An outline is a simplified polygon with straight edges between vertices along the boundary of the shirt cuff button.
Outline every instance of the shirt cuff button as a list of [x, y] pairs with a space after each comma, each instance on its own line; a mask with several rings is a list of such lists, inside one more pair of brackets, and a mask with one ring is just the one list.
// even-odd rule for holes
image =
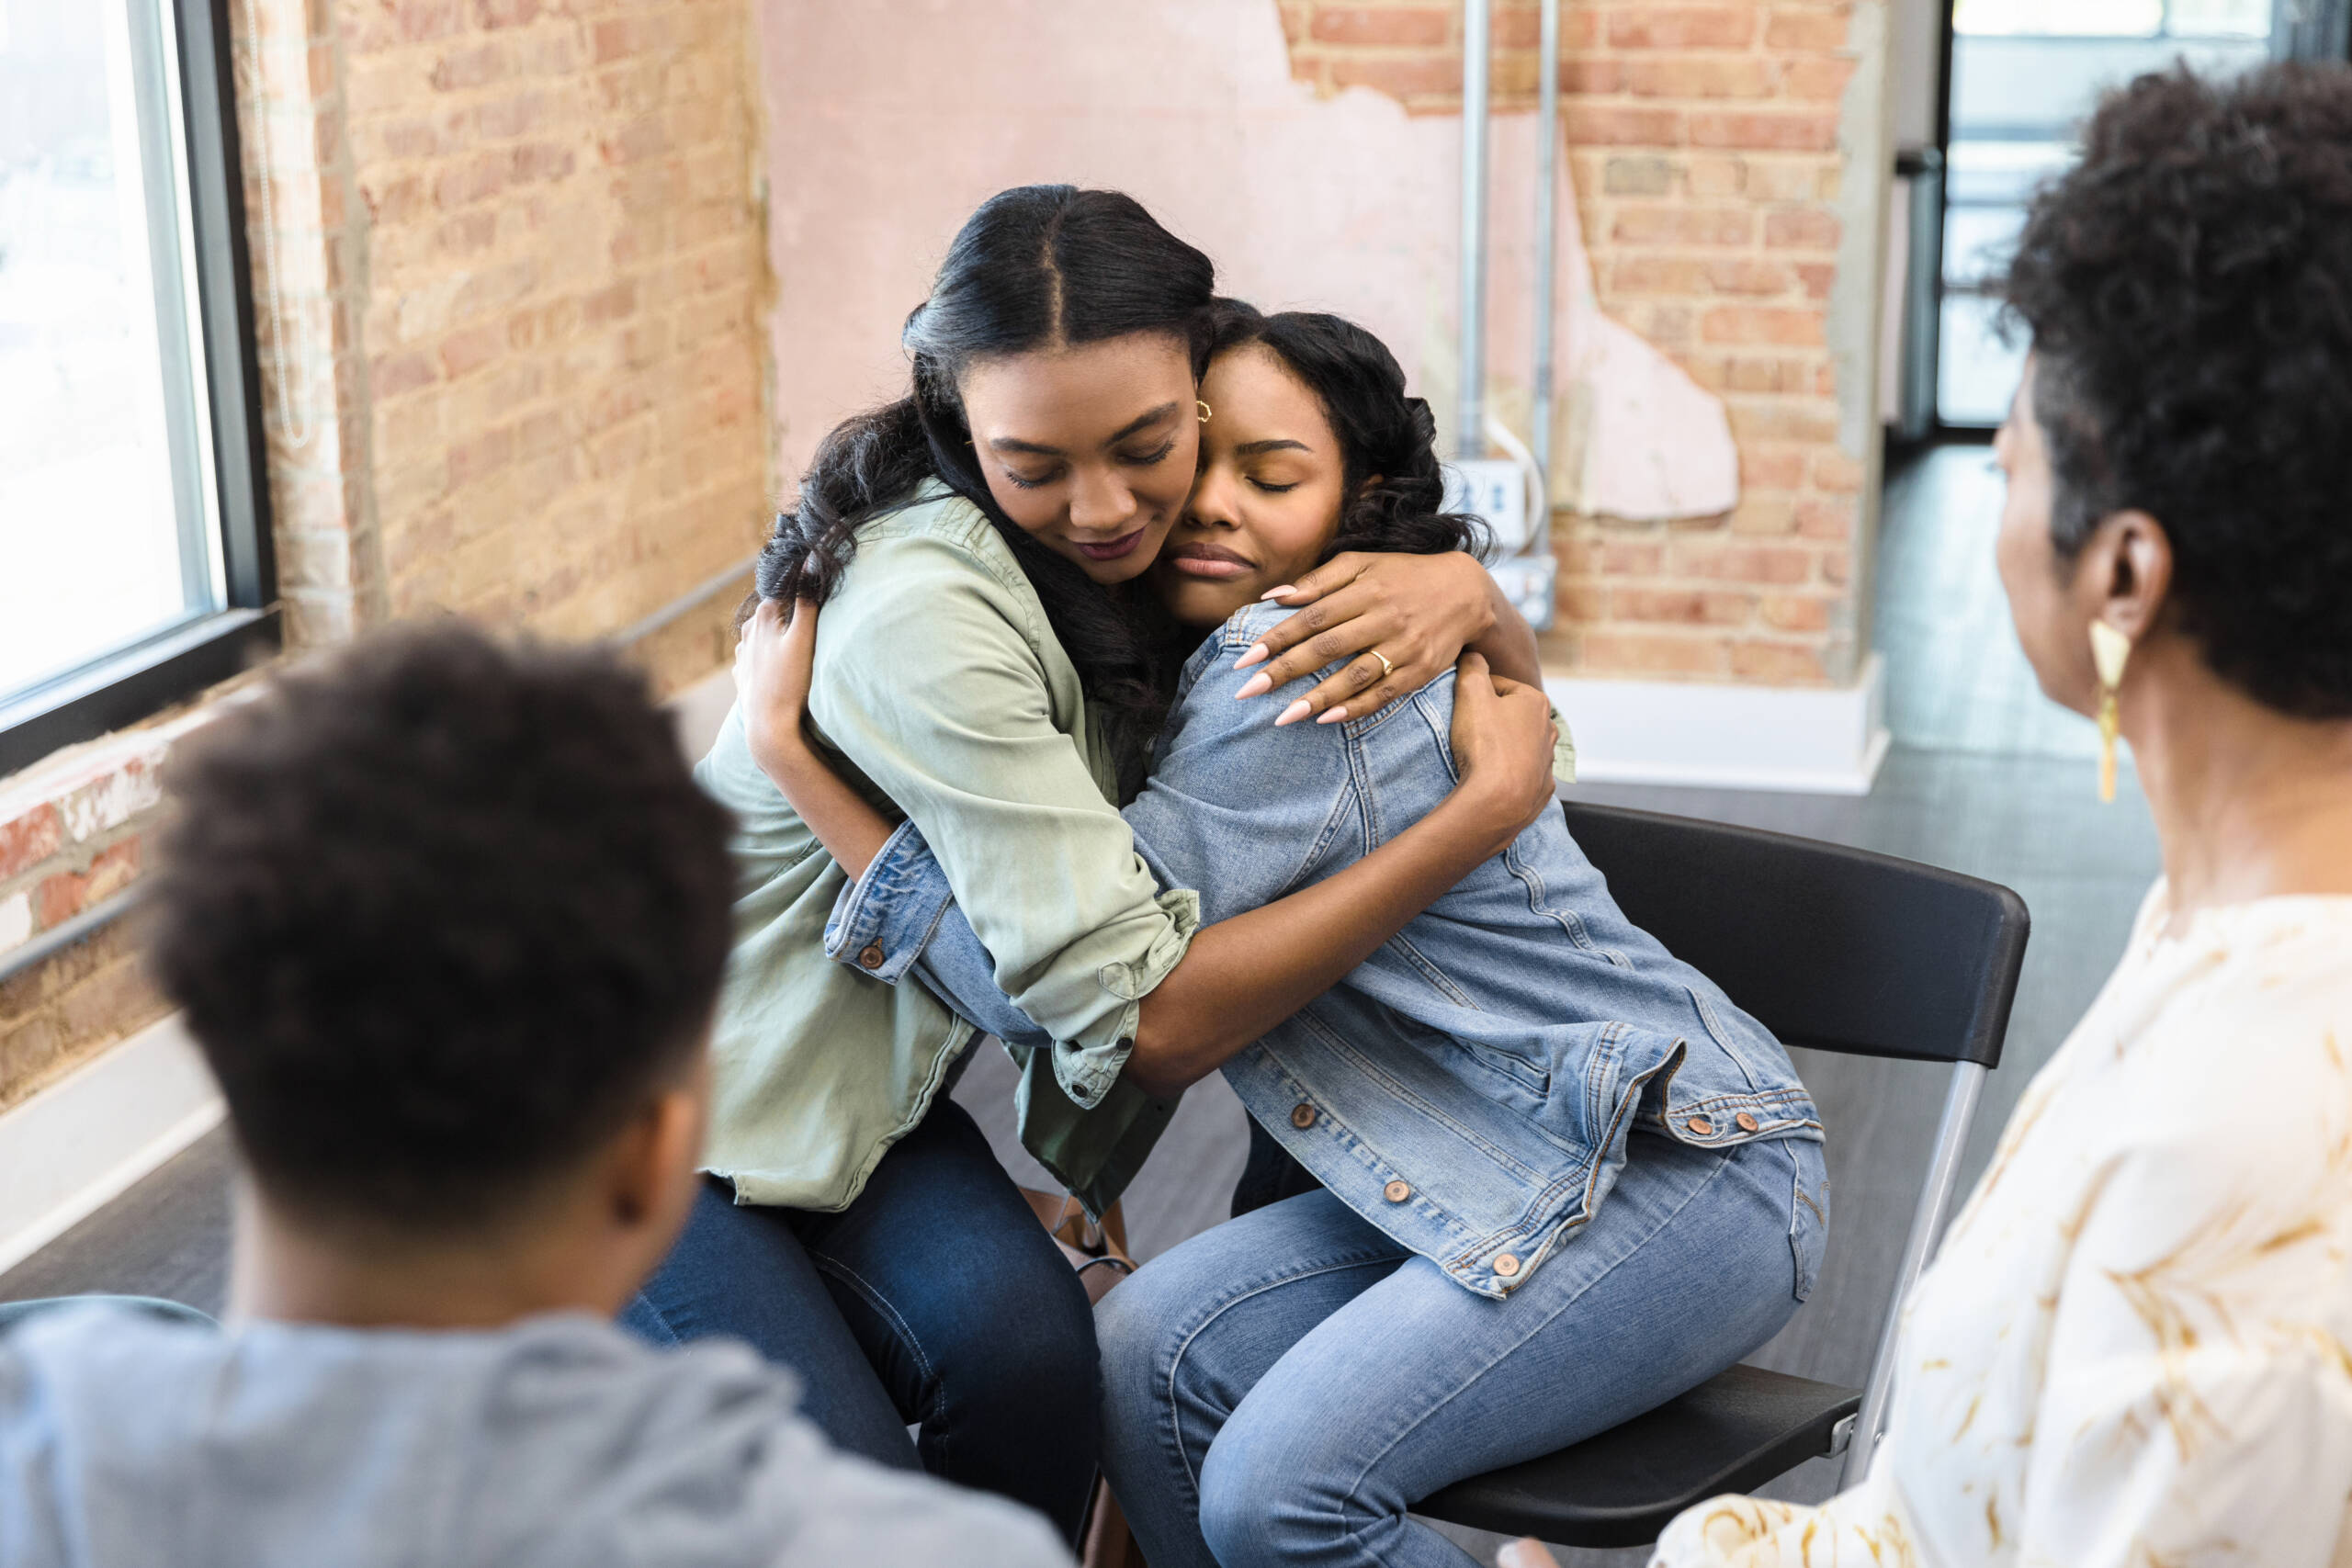
[[1383, 1190], [1385, 1200], [1391, 1203], [1402, 1203], [1412, 1196], [1412, 1188], [1401, 1179], [1389, 1181]]
[[886, 955], [882, 948], [876, 944], [868, 944], [858, 953], [858, 962], [861, 966], [868, 970], [878, 969], [885, 961]]

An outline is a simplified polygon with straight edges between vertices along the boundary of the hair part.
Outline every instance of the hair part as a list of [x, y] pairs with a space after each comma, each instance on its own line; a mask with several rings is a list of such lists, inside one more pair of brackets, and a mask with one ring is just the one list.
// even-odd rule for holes
[[901, 340], [912, 359], [910, 394], [842, 423], [823, 440], [802, 479], [797, 504], [779, 515], [758, 566], [758, 593], [768, 598], [830, 597], [854, 556], [861, 525], [909, 503], [923, 480], [935, 477], [982, 510], [1006, 541], [1038, 593], [1054, 633], [1072, 660], [1089, 695], [1117, 716], [1148, 727], [1162, 714], [1173, 676], [1162, 651], [1166, 632], [1148, 594], [1114, 597], [1071, 561], [1035, 540], [997, 506], [979, 468], [957, 385], [965, 370], [980, 360], [1145, 334], [1165, 336], [1190, 356], [1196, 379], [1206, 362], [1215, 267], [1202, 252], [1172, 235], [1123, 192], [1035, 185], [1006, 190], [984, 202], [957, 232], [926, 299], [908, 316]]
[[271, 1201], [311, 1218], [431, 1235], [478, 1229], [562, 1175], [618, 1129], [649, 1091], [689, 1066], [707, 1030], [731, 938], [731, 817], [697, 787], [641, 677], [601, 652], [504, 646], [470, 628], [449, 624], [385, 632], [320, 665], [286, 674], [175, 753], [169, 781], [176, 807], [153, 886], [150, 961], [164, 992], [180, 1007], [224, 1091], [236, 1141]]
[[1335, 314], [1298, 311], [1264, 314], [1239, 300], [1223, 299], [1216, 313], [1210, 357], [1253, 344], [1267, 348], [1317, 399], [1341, 448], [1343, 501], [1338, 530], [1323, 558], [1349, 550], [1435, 555], [1462, 549], [1484, 556], [1492, 538], [1485, 522], [1472, 515], [1444, 511], [1445, 480], [1437, 451], [1435, 420], [1426, 400], [1408, 395], [1406, 375], [1391, 352], [1374, 334]]
[[2217, 673], [2276, 710], [2308, 718], [2352, 717], [2352, 525], [2344, 509], [2352, 490], [2352, 72], [2339, 66], [2286, 62], [2219, 82], [2182, 70], [2143, 76], [2106, 97], [2087, 126], [2081, 161], [2035, 197], [2006, 283], [2007, 310], [2031, 333], [2036, 367], [2031, 400], [2052, 468], [2052, 537], [2062, 561], [2074, 561], [2100, 520], [2124, 510], [2143, 510], [2163, 525], [2177, 561], [2166, 612]]

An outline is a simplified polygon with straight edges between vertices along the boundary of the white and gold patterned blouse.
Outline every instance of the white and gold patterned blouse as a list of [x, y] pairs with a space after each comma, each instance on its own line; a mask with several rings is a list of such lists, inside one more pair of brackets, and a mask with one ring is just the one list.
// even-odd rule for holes
[[1887, 1436], [1863, 1483], [1816, 1508], [1729, 1496], [1685, 1511], [1661, 1538], [1652, 1568], [2179, 1568], [2352, 1565], [2352, 897], [2277, 897], [2200, 912], [2171, 937], [2162, 882], [2144, 902], [2125, 957], [2072, 1036], [2028, 1088], [1990, 1167], [1907, 1303]]

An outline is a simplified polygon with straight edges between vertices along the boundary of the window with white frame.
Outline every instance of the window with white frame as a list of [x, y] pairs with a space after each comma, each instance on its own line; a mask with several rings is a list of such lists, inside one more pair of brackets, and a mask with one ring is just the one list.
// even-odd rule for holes
[[122, 725], [231, 673], [275, 636], [266, 529], [259, 497], [250, 318], [245, 303], [223, 0], [0, 0], [0, 774], [73, 740]]

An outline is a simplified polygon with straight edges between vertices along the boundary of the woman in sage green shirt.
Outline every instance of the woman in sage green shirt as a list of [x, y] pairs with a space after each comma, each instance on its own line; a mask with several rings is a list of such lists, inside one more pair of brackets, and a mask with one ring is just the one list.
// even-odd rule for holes
[[[1124, 195], [1045, 186], [1002, 192], [966, 223], [903, 336], [914, 360], [912, 394], [831, 433], [762, 559], [762, 595], [825, 599], [809, 711], [818, 738], [876, 808], [921, 826], [1010, 998], [1059, 1043], [1025, 1060], [1019, 1106], [1024, 1145], [1098, 1212], [1139, 1167], [1182, 1090], [1329, 987], [1551, 804], [1552, 722], [1539, 688], [1496, 695], [1456, 738], [1462, 784], [1435, 811], [1343, 873], [1265, 908], [1201, 929], [1192, 891], [1159, 889], [1116, 807], [1135, 788], [1187, 643], [1136, 582], [1182, 510], [1196, 466], [1214, 268]], [[844, 1447], [1030, 1503], [1075, 1537], [1096, 1464], [1097, 1355], [1086, 1297], [967, 1115], [943, 1095], [974, 1031], [920, 985], [891, 986], [915, 954], [865, 948], [859, 973], [827, 957], [825, 926], [847, 878], [755, 762], [739, 708], [697, 774], [740, 818], [737, 946], [715, 1027], [711, 1182], [678, 1249], [628, 1312], [630, 1325], [657, 1340], [735, 1333], [802, 1375], [809, 1414]], [[1382, 671], [1401, 692], [1426, 683], [1476, 639], [1507, 670], [1533, 673], [1532, 640], [1471, 565], [1456, 574], [1408, 558], [1369, 563], [1353, 600], [1329, 599], [1316, 662], [1380, 646]]]

